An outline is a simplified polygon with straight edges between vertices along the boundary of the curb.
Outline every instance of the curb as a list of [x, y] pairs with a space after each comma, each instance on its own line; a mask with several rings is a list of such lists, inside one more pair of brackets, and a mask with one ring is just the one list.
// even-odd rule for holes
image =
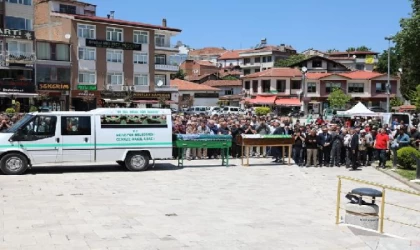
[[420, 185], [413, 183], [396, 173], [392, 172], [394, 171], [386, 170], [378, 168], [375, 167], [376, 170], [381, 172], [399, 181], [413, 189], [419, 192], [420, 192]]

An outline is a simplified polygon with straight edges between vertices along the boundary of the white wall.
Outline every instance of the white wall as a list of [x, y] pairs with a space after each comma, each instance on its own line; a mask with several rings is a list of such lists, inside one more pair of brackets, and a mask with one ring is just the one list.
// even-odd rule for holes
[[217, 106], [217, 102], [219, 101], [219, 98], [195, 98], [194, 95], [196, 93], [214, 93], [218, 91], [179, 91], [179, 96], [181, 96], [185, 94], [187, 94], [194, 97], [194, 102], [193, 106]]
[[20, 17], [32, 20], [32, 25], [33, 27], [34, 12], [33, 5], [29, 6], [21, 4], [18, 4], [6, 2], [5, 5], [5, 15], [7, 16]]

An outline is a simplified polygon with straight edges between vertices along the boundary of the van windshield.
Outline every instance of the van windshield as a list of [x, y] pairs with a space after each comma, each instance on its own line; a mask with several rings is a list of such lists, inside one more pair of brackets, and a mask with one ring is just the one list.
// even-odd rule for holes
[[33, 115], [29, 114], [27, 114], [17, 122], [14, 124], [8, 129], [4, 131], [1, 132], [5, 133], [14, 133], [21, 127], [34, 117]]

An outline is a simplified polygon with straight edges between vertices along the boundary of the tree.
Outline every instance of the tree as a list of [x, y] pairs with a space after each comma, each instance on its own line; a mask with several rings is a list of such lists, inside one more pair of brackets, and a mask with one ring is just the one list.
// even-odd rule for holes
[[394, 107], [398, 107], [403, 105], [404, 103], [404, 101], [399, 98], [395, 97], [390, 99], [390, 104], [391, 108]]
[[371, 48], [368, 48], [367, 46], [361, 45], [363, 46], [355, 47], [349, 47], [346, 51], [346, 52], [361, 51], [371, 51]]
[[332, 93], [329, 95], [328, 100], [332, 108], [342, 108], [351, 100], [351, 96], [347, 95], [343, 92], [341, 88], [334, 88]]
[[[391, 75], [396, 75], [398, 72], [400, 57], [398, 53], [397, 52], [395, 47], [390, 48], [390, 71]], [[379, 72], [380, 73], [388, 73], [388, 50], [384, 50], [384, 52], [379, 56], [375, 71]]]
[[411, 99], [411, 104], [416, 106], [417, 110], [420, 110], [420, 85], [417, 86], [415, 91], [412, 91], [410, 101]]
[[306, 59], [307, 58], [305, 55], [301, 54], [290, 55], [287, 59], [282, 59], [275, 62], [275, 67], [290, 67], [290, 66], [300, 62]]
[[172, 79], [177, 79], [184, 80], [186, 75], [182, 69], [179, 69], [177, 73], [171, 75], [171, 79], [174, 80]]
[[401, 29], [393, 39], [396, 45], [396, 49], [400, 55], [400, 65], [403, 71], [400, 90], [405, 99], [412, 99], [416, 96], [411, 95], [416, 92], [416, 88], [420, 83], [420, 46], [419, 48], [420, 40], [420, 0], [411, 0], [413, 10], [410, 17], [401, 20], [400, 25]]

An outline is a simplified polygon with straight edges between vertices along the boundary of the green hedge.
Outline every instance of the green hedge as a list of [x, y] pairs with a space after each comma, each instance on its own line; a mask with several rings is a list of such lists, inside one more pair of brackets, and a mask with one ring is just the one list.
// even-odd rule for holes
[[268, 107], [257, 107], [255, 110], [256, 115], [260, 116], [265, 115], [266, 115], [271, 112], [271, 109]]
[[397, 155], [398, 165], [403, 169], [416, 169], [416, 162], [413, 158], [412, 155], [414, 155], [419, 158], [420, 158], [420, 152], [416, 149], [410, 146], [406, 146], [408, 147], [399, 148], [401, 149], [397, 150]]

